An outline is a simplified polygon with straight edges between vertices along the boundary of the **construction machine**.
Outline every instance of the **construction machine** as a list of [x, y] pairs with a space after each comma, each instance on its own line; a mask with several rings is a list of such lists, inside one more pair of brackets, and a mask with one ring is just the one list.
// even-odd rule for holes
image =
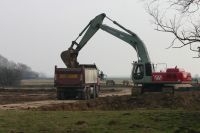
[[[123, 26], [117, 22], [107, 17], [105, 13], [103, 13], [93, 18], [89, 23], [72, 43], [68, 50], [64, 51], [61, 53], [61, 57], [67, 68], [75, 68], [79, 67], [79, 64], [77, 60], [77, 55], [78, 57], [79, 52], [87, 43], [96, 32], [100, 29], [124, 41], [133, 47], [136, 51], [138, 60], [133, 62], [133, 67], [131, 77], [133, 81], [134, 85], [135, 88], [139, 88], [141, 94], [142, 93], [148, 91], [161, 91], [166, 88], [170, 88], [173, 93], [177, 84], [186, 84], [191, 82], [191, 74], [182, 69], [181, 69], [177, 67], [171, 68], [167, 68], [166, 71], [162, 72], [156, 72], [155, 69], [154, 65], [151, 61], [146, 47], [142, 40], [133, 32]], [[103, 21], [105, 18], [111, 21], [120, 28], [123, 30], [119, 30], [104, 24], [103, 25]], [[78, 43], [77, 40], [81, 37], [82, 35], [82, 37]]]

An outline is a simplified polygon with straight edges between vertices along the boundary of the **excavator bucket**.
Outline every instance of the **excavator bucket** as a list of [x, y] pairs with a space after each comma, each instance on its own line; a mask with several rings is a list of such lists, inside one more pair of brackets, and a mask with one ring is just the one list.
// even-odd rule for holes
[[61, 58], [66, 66], [68, 67], [66, 68], [76, 68], [80, 65], [79, 64], [77, 60], [78, 52], [73, 49], [69, 49], [67, 50], [62, 52], [61, 54]]

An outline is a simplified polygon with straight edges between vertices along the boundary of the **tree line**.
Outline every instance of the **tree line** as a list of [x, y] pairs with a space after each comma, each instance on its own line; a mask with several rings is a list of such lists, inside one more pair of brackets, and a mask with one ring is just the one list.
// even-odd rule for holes
[[21, 80], [24, 79], [30, 79], [37, 78], [39, 77], [39, 73], [32, 71], [30, 67], [22, 63], [16, 63], [12, 61], [10, 61], [6, 58], [1, 55], [0, 56], [0, 87], [11, 86], [15, 86], [19, 85]]

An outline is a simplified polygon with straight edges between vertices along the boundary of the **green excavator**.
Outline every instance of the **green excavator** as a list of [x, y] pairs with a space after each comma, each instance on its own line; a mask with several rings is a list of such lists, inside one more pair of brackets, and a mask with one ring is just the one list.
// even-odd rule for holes
[[[75, 68], [79, 67], [79, 63], [78, 63], [77, 59], [79, 52], [87, 43], [96, 32], [100, 29], [126, 42], [132, 46], [135, 50], [137, 54], [138, 60], [134, 62], [133, 63], [133, 67], [131, 77], [135, 86], [140, 86], [141, 90], [141, 92], [148, 91], [161, 91], [163, 88], [168, 87], [172, 88], [173, 91], [174, 89], [174, 85], [177, 84], [185, 84], [191, 81], [191, 74], [183, 70], [176, 67], [174, 68], [167, 68], [165, 72], [155, 72], [155, 69], [153, 64], [152, 64], [146, 47], [142, 40], [133, 32], [129, 30], [117, 22], [107, 17], [105, 13], [103, 13], [93, 18], [89, 23], [72, 43], [68, 50], [64, 51], [61, 53], [61, 57], [67, 68]], [[121, 31], [119, 30], [103, 24], [103, 20], [106, 18], [111, 21], [120, 28], [123, 30]], [[78, 43], [77, 40], [82, 36], [81, 40]]]

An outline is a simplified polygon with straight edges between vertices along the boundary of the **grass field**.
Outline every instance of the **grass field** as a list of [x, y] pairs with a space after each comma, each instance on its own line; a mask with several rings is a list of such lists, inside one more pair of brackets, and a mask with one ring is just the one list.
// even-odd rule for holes
[[194, 111], [171, 110], [167, 109], [159, 110], [147, 110], [139, 109], [141, 110], [117, 111], [77, 111], [73, 112], [69, 111], [14, 111], [0, 111], [0, 132], [3, 133], [200, 133], [200, 112]]
[[[192, 91], [190, 92], [177, 92], [173, 95], [165, 93], [154, 93], [132, 96], [115, 96], [101, 97], [95, 100], [82, 101], [68, 104], [60, 103], [62, 104], [54, 104], [33, 109], [27, 108], [27, 110], [0, 110], [0, 133], [200, 133], [200, 91]], [[36, 97], [36, 91], [32, 91], [36, 88], [40, 89], [53, 88], [53, 80], [23, 80], [21, 87], [32, 89], [30, 94], [29, 90], [25, 91], [16, 91], [16, 95], [10, 90], [2, 90], [2, 94], [0, 98], [5, 103], [11, 100], [9, 103], [14, 103], [18, 101], [15, 99], [21, 96], [23, 102], [28, 100], [24, 97], [27, 93], [27, 97], [33, 96], [36, 100], [42, 100], [45, 94], [50, 93], [51, 99], [55, 99], [55, 90], [51, 91], [52, 92], [46, 90], [38, 93], [40, 98]], [[122, 83], [119, 79], [115, 82], [120, 84]], [[110, 88], [119, 88], [119, 86]]]

